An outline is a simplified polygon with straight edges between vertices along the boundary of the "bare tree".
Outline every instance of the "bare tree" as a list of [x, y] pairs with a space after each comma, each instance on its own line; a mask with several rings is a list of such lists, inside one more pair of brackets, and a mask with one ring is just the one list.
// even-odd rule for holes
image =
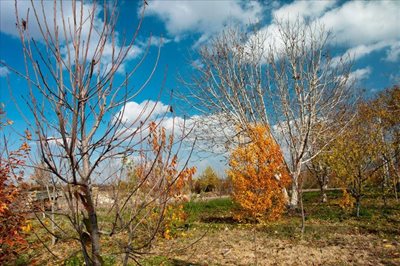
[[219, 145], [219, 147], [230, 149], [232, 145], [240, 141], [238, 137], [251, 124], [258, 123], [269, 124], [267, 110], [269, 106], [265, 103], [267, 86], [263, 68], [264, 56], [263, 52], [264, 46], [261, 38], [253, 38], [237, 29], [230, 28], [212, 39], [209, 44], [199, 48], [199, 59], [192, 64], [196, 71], [190, 81], [182, 80], [188, 91], [184, 91], [183, 99], [203, 114], [198, 121], [199, 141], [204, 140], [208, 141], [211, 146]]
[[[329, 53], [329, 42], [332, 36], [323, 26], [316, 23], [306, 23], [299, 20], [292, 22], [276, 22], [276, 32], [257, 31], [251, 34], [243, 33], [239, 30], [231, 29], [226, 30], [199, 51], [200, 60], [195, 66], [197, 72], [190, 82], [186, 82], [189, 92], [185, 98], [196, 108], [204, 113], [204, 117], [215, 118], [214, 122], [215, 128], [229, 127], [234, 134], [223, 135], [227, 144], [234, 143], [236, 134], [245, 133], [251, 124], [260, 123], [269, 126], [285, 157], [286, 163], [292, 177], [292, 195], [290, 203], [294, 207], [298, 205], [299, 176], [306, 163], [323, 150], [326, 145], [319, 146], [315, 145], [319, 137], [328, 132], [346, 111], [342, 106], [348, 95], [350, 88], [350, 65], [347, 60], [334, 60]], [[222, 135], [211, 132], [207, 137], [209, 141], [219, 141], [214, 137]], [[213, 129], [206, 126], [207, 130]]]
[[[326, 148], [335, 135], [329, 133], [337, 128], [339, 123], [346, 123], [346, 109], [342, 108], [347, 101], [351, 87], [350, 80], [350, 64], [345, 60], [333, 60], [329, 52], [329, 44], [332, 35], [320, 23], [311, 23], [307, 24], [299, 20], [294, 22], [282, 21], [277, 24], [279, 40], [282, 46], [271, 46], [268, 56], [267, 74], [269, 82], [269, 99], [272, 104], [275, 121], [275, 127], [281, 143], [288, 152], [287, 160], [292, 176], [292, 187], [291, 206], [298, 206], [298, 182], [300, 174], [306, 164]], [[325, 145], [316, 145], [321, 137], [326, 139]], [[330, 141], [327, 136], [331, 137]]]
[[[140, 145], [149, 137], [149, 119], [157, 104], [149, 102], [139, 111], [140, 116], [125, 120], [126, 104], [134, 99], [146, 86], [153, 74], [157, 65], [160, 52], [159, 50], [149, 77], [140, 85], [129, 85], [131, 81], [146, 58], [150, 47], [150, 43], [133, 68], [125, 70], [124, 62], [133, 56], [136, 51], [135, 41], [141, 25], [146, 4], [142, 5], [142, 16], [134, 33], [121, 39], [116, 30], [117, 16], [117, 4], [110, 5], [106, 2], [99, 6], [96, 0], [88, 4], [76, 0], [64, 2], [55, 1], [51, 3], [43, 1], [37, 3], [31, 2], [31, 7], [26, 14], [21, 14], [18, 2], [15, 3], [17, 27], [22, 46], [25, 65], [25, 72], [7, 66], [21, 77], [27, 80], [29, 91], [26, 102], [33, 116], [33, 122], [28, 121], [30, 129], [34, 134], [33, 141], [38, 145], [39, 157], [49, 174], [54, 177], [63, 189], [65, 204], [60, 211], [52, 211], [59, 219], [68, 220], [70, 227], [66, 229], [58, 224], [57, 236], [79, 241], [86, 265], [103, 265], [100, 237], [108, 227], [101, 222], [93, 188], [95, 183], [106, 182], [119, 173], [118, 180], [123, 180], [126, 175], [119, 170], [106, 173], [103, 168], [110, 164], [119, 169], [124, 169], [123, 159], [138, 155], [147, 149]], [[117, 231], [129, 232], [129, 237], [133, 236], [132, 229], [142, 224], [150, 214], [154, 215], [141, 200], [139, 207], [129, 202], [137, 200], [137, 190], [155, 168], [150, 166], [146, 170], [142, 181], [129, 191], [125, 191], [121, 197], [112, 198], [113, 214], [118, 222], [126, 218], [122, 213], [128, 206], [133, 213], [142, 213], [139, 220], [132, 218], [137, 216], [131, 215], [128, 222], [114, 224], [110, 236]], [[130, 255], [150, 245], [159, 227], [151, 227], [150, 237], [145, 239], [139, 247], [133, 249], [131, 240], [121, 246], [124, 254]], [[162, 221], [164, 215], [159, 206], [150, 205], [158, 211], [158, 221]], [[40, 33], [38, 38], [32, 37], [30, 29], [35, 27]], [[146, 196], [153, 199], [161, 194], [153, 195], [149, 189]], [[168, 145], [171, 156], [178, 151]], [[154, 164], [158, 160], [159, 150], [153, 158]], [[52, 12], [45, 14], [50, 4]], [[180, 175], [180, 171], [176, 171], [175, 178]], [[66, 10], [70, 10], [71, 14], [67, 17]], [[176, 138], [174, 145], [181, 140]], [[160, 180], [166, 175], [159, 175]], [[169, 193], [165, 188], [162, 193]], [[125, 71], [123, 75], [118, 74]]]

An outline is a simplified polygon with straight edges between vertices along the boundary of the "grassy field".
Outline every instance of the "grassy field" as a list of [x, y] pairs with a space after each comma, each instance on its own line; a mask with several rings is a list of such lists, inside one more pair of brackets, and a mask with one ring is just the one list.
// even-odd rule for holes
[[[140, 259], [140, 264], [145, 265], [287, 265], [400, 265], [400, 204], [393, 199], [389, 200], [387, 206], [383, 207], [383, 201], [378, 197], [372, 194], [364, 199], [362, 203], [361, 216], [357, 219], [351, 211], [342, 210], [338, 204], [341, 195], [341, 191], [330, 191], [328, 195], [330, 203], [324, 204], [319, 203], [319, 192], [308, 192], [304, 194], [304, 202], [306, 217], [306, 227], [303, 237], [300, 230], [301, 218], [299, 212], [293, 211], [288, 212], [278, 221], [261, 224], [256, 224], [249, 221], [239, 221], [235, 219], [235, 215], [239, 210], [238, 206], [228, 198], [198, 201], [186, 203], [185, 210], [188, 215], [187, 224], [182, 230], [182, 236], [172, 240], [158, 239], [149, 254]], [[52, 265], [56, 263], [43, 254], [47, 252], [37, 244], [38, 249], [25, 256], [21, 256], [21, 265], [33, 258], [37, 264], [45, 264]], [[119, 265], [118, 258], [112, 255], [112, 239], [103, 238], [104, 246], [108, 248], [105, 258], [106, 265]], [[82, 265], [82, 259], [79, 253], [69, 257], [66, 261], [57, 263], [63, 265]], [[71, 249], [69, 242], [63, 242], [54, 246], [54, 253], [62, 256], [66, 249]]]

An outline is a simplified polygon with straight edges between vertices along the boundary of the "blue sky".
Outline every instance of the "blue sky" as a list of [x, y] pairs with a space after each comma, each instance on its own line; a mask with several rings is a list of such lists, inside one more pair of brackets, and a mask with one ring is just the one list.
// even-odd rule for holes
[[[358, 86], [373, 95], [385, 88], [400, 82], [400, 1], [271, 1], [168, 1], [148, 0], [144, 21], [134, 48], [134, 53], [124, 66], [127, 70], [133, 66], [145, 49], [150, 36], [153, 36], [150, 54], [136, 79], [138, 83], [143, 82], [153, 65], [159, 39], [163, 37], [163, 44], [158, 68], [150, 83], [144, 91], [131, 105], [133, 109], [128, 114], [133, 117], [138, 104], [149, 99], [156, 100], [166, 71], [168, 69], [164, 93], [161, 98], [162, 106], [170, 104], [169, 91], [183, 86], [177, 81], [177, 75], [188, 76], [191, 72], [190, 60], [196, 60], [196, 49], [207, 43], [210, 38], [229, 26], [245, 27], [250, 23], [258, 23], [260, 30], [270, 31], [274, 25], [273, 17], [293, 19], [297, 18], [313, 20], [318, 20], [334, 33], [335, 39], [331, 44], [333, 55], [338, 56], [348, 53], [354, 58], [353, 76], [358, 79]], [[8, 65], [20, 70], [23, 70], [23, 59], [15, 25], [14, 1], [2, 0], [0, 4], [0, 60]], [[4, 66], [0, 65], [0, 101], [6, 105], [7, 117], [15, 122], [13, 128], [14, 132], [21, 132], [27, 127], [10, 96], [11, 91], [23, 113], [29, 113], [21, 96], [26, 95], [27, 90], [25, 82], [19, 78]], [[120, 1], [118, 6], [119, 18], [117, 29], [119, 36], [130, 36], [138, 23], [141, 1]], [[197, 162], [200, 171], [207, 165], [213, 165], [221, 174], [225, 167], [223, 157], [217, 157]], [[52, 1], [45, 1], [46, 14], [51, 14]], [[20, 9], [25, 10], [31, 1], [19, 1]], [[18, 136], [13, 139], [18, 144]], [[36, 31], [32, 36], [38, 36]], [[101, 20], [100, 14], [97, 19]], [[90, 2], [85, 3], [90, 6]], [[35, 27], [30, 28], [35, 31]]]

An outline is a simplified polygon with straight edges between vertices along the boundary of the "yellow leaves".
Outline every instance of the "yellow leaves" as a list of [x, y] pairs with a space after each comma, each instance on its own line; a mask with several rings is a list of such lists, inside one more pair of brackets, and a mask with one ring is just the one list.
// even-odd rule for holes
[[168, 229], [167, 228], [164, 232], [163, 236], [164, 238], [169, 240], [172, 239], [171, 235], [170, 234], [170, 230]]
[[165, 239], [172, 239], [179, 236], [184, 236], [184, 232], [181, 230], [183, 227], [186, 221], [187, 217], [187, 215], [184, 210], [183, 205], [184, 204], [179, 204], [175, 205], [169, 205], [166, 209], [164, 215], [165, 215], [164, 222], [164, 227], [163, 234], [162, 234]]
[[196, 193], [207, 192], [208, 192], [221, 188], [222, 183], [220, 178], [218, 176], [210, 166], [208, 166], [199, 177], [195, 180], [194, 187]]
[[21, 225], [21, 230], [25, 233], [29, 233], [31, 231], [32, 227], [31, 223], [27, 222], [26, 225], [22, 226]]
[[353, 208], [354, 204], [354, 200], [351, 196], [347, 191], [348, 190], [344, 189], [341, 191], [343, 192], [343, 196], [342, 197], [339, 201], [339, 205], [342, 209], [347, 210]]

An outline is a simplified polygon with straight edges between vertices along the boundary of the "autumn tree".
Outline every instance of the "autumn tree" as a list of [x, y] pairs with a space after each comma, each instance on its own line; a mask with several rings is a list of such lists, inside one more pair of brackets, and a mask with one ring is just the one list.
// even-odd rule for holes
[[258, 220], [269, 219], [277, 219], [282, 213], [286, 205], [286, 201], [283, 189], [290, 184], [290, 176], [286, 169], [280, 148], [272, 138], [268, 128], [262, 125], [256, 125], [251, 128], [250, 134], [244, 136], [247, 143], [240, 145], [232, 152], [229, 163], [230, 167], [228, 174], [232, 180], [233, 190], [232, 195], [234, 200], [241, 206], [245, 213]]
[[203, 173], [194, 180], [194, 189], [196, 193], [205, 192], [210, 192], [218, 190], [220, 187], [222, 182], [211, 166], [208, 166], [203, 172]]
[[363, 103], [358, 106], [356, 116], [351, 122], [348, 128], [332, 143], [332, 147], [329, 156], [329, 164], [332, 170], [344, 187], [344, 197], [350, 207], [353, 201], [346, 199], [348, 194], [354, 199], [356, 216], [360, 216], [361, 201], [365, 194], [365, 188], [371, 180], [371, 174], [378, 168], [378, 161], [382, 147], [376, 143], [380, 138], [380, 131], [369, 117], [365, 115], [369, 107], [367, 103]]
[[[103, 265], [101, 236], [106, 233], [109, 224], [101, 220], [93, 189], [96, 183], [106, 182], [119, 171], [107, 171], [103, 169], [122, 168], [121, 158], [137, 155], [141, 143], [149, 136], [149, 119], [159, 102], [146, 101], [136, 117], [126, 117], [127, 103], [134, 100], [145, 88], [155, 71], [160, 53], [160, 48], [156, 54], [154, 65], [148, 77], [142, 80], [143, 74], [137, 72], [150, 50], [151, 38], [143, 53], [137, 53], [136, 41], [147, 4], [143, 4], [137, 27], [131, 32], [121, 35], [117, 33], [118, 4], [94, 1], [88, 3], [73, 0], [62, 2], [32, 1], [29, 10], [20, 10], [21, 5], [16, 0], [16, 29], [20, 38], [25, 66], [24, 70], [5, 65], [14, 73], [27, 81], [26, 103], [31, 115], [27, 121], [27, 125], [39, 150], [36, 163], [43, 163], [48, 171], [63, 188], [63, 197], [65, 208], [55, 213], [58, 219], [65, 220], [68, 227], [57, 231], [57, 238], [66, 238], [71, 239], [79, 244], [86, 265]], [[133, 259], [132, 252], [138, 252], [127, 242], [120, 254], [129, 254], [128, 259]], [[137, 189], [130, 192], [123, 202], [136, 197]], [[136, 63], [131, 67], [126, 67], [125, 63], [137, 56]], [[125, 217], [116, 212], [117, 220]], [[140, 247], [148, 246], [148, 242], [144, 241]], [[135, 227], [130, 220], [127, 224], [131, 227]], [[139, 74], [141, 79], [135, 80]], [[29, 114], [21, 114], [24, 118]], [[121, 229], [128, 230], [127, 226]]]
[[383, 91], [374, 99], [370, 101], [368, 110], [364, 110], [364, 117], [368, 117], [375, 125], [379, 130], [380, 138], [376, 139], [376, 145], [380, 145], [380, 157], [382, 168], [382, 181], [381, 179], [382, 195], [385, 202], [387, 191], [393, 191], [393, 195], [398, 199], [398, 193], [396, 185], [400, 182], [400, 103], [400, 86], [394, 86]]

